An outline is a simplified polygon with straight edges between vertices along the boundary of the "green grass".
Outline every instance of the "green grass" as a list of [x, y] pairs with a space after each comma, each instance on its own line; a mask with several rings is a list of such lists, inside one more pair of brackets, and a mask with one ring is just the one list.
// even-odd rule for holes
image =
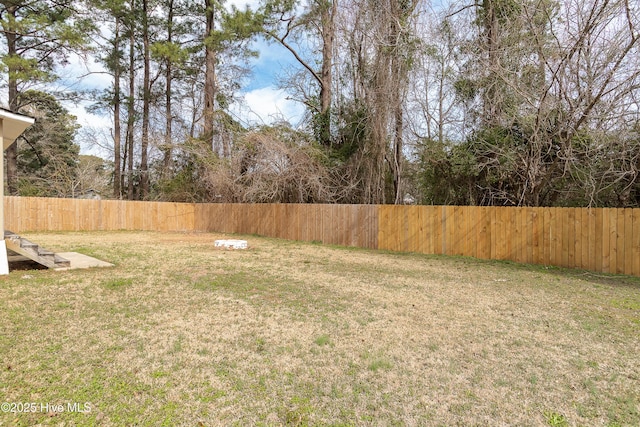
[[107, 289], [120, 289], [129, 286], [133, 283], [133, 279], [129, 278], [111, 278], [113, 279], [108, 279], [103, 282], [102, 286]]
[[568, 427], [569, 424], [566, 418], [561, 414], [551, 411], [545, 411], [544, 415], [548, 425], [552, 427]]
[[330, 337], [328, 335], [324, 334], [323, 334], [318, 337], [314, 341], [316, 345], [321, 346], [330, 345], [331, 343]]
[[29, 239], [55, 250], [84, 252], [115, 264], [114, 268], [66, 271], [15, 271], [0, 279], [0, 394], [4, 401], [88, 405], [89, 412], [33, 413], [0, 413], [0, 426], [63, 425], [91, 426], [224, 425], [429, 425], [640, 426], [640, 365], [640, 279], [465, 258], [386, 253], [250, 237], [248, 251], [219, 250], [212, 246], [219, 234], [117, 233], [50, 233], [29, 235]]

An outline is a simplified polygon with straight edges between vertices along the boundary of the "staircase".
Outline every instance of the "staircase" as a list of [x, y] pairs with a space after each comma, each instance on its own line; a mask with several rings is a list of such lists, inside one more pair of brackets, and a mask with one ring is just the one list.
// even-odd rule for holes
[[70, 261], [46, 249], [42, 248], [38, 245], [10, 231], [5, 231], [5, 241], [8, 252], [9, 251], [13, 252], [18, 255], [9, 257], [9, 260], [20, 260], [29, 259], [48, 268], [70, 267]]

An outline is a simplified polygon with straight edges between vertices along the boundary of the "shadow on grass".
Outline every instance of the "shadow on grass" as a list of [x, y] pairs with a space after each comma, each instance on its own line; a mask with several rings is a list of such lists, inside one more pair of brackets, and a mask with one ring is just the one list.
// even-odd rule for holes
[[[605, 273], [600, 273], [577, 268], [569, 268], [547, 265], [519, 263], [507, 260], [488, 260], [463, 256], [432, 254], [425, 254], [410, 252], [377, 251], [380, 253], [405, 257], [414, 257], [418, 259], [439, 261], [446, 262], [467, 266], [496, 266], [515, 271], [521, 272], [542, 273], [560, 278], [567, 279], [581, 280], [600, 285], [605, 285], [619, 287], [631, 287], [629, 288], [640, 290], [640, 277], [619, 274]], [[376, 251], [364, 249], [362, 250], [375, 252]]]

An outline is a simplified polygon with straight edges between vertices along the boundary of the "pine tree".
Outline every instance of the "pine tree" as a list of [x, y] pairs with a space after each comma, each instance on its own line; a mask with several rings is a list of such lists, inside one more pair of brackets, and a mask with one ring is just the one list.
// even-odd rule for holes
[[[86, 49], [93, 24], [87, 17], [81, 15], [78, 1], [71, 0], [41, 1], [26, 1], [12, 0], [0, 2], [0, 21], [2, 41], [5, 45], [4, 54], [0, 56], [0, 72], [7, 74], [9, 110], [16, 111], [20, 110], [19, 94], [27, 87], [34, 84], [50, 82], [56, 80], [55, 70], [60, 64], [64, 64], [70, 53]], [[7, 166], [7, 182], [9, 194], [17, 194], [17, 146], [14, 144], [6, 150]]]
[[36, 122], [24, 132], [18, 147], [17, 164], [19, 174], [18, 187], [18, 195], [29, 196], [70, 197], [74, 195], [79, 157], [79, 146], [74, 143], [75, 134], [79, 127], [74, 116], [70, 115], [53, 96], [39, 91], [30, 90], [19, 94], [19, 100], [22, 112], [36, 118]]

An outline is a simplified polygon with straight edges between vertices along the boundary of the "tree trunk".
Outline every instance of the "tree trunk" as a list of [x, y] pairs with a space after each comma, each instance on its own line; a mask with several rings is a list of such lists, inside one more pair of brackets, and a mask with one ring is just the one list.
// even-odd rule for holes
[[[134, 200], [134, 181], [133, 177], [134, 167], [134, 135], [135, 113], [135, 21], [132, 17], [130, 24], [129, 57], [129, 90], [128, 109], [127, 132], [127, 195], [129, 200]], [[131, 13], [135, 15], [135, 0], [131, 0]]]
[[[165, 89], [166, 96], [165, 115], [166, 119], [164, 143], [164, 154], [162, 166], [162, 175], [165, 179], [169, 174], [172, 158], [172, 82], [172, 60], [168, 58], [166, 66], [165, 78], [166, 82]], [[171, 45], [173, 38], [173, 32], [174, 4], [173, 0], [170, 0], [168, 4], [167, 38], [167, 42]]]
[[140, 200], [146, 199], [149, 191], [148, 164], [149, 123], [150, 97], [150, 59], [148, 13], [148, 0], [143, 0], [142, 20], [144, 69], [143, 86], [143, 104], [142, 125], [141, 148], [140, 179]]
[[499, 63], [499, 25], [496, 13], [496, 9], [495, 0], [484, 0], [483, 4], [484, 12], [485, 46], [487, 57], [488, 87], [485, 88], [483, 103], [483, 113], [482, 122], [485, 127], [497, 126], [501, 123], [502, 109], [502, 100], [500, 94], [501, 79], [498, 75]]
[[322, 43], [322, 62], [320, 80], [321, 122], [320, 133], [320, 143], [328, 146], [331, 142], [331, 115], [332, 93], [333, 48], [335, 35], [335, 18], [337, 7], [337, 0], [333, 0], [328, 2], [322, 6], [321, 21]]
[[403, 204], [402, 183], [403, 145], [403, 136], [404, 118], [402, 104], [395, 106], [395, 128], [393, 158], [394, 163], [393, 166], [394, 194], [394, 204]]
[[213, 41], [210, 39], [214, 30], [215, 17], [214, 0], [205, 0], [206, 15], [205, 44], [205, 73], [204, 96], [203, 125], [203, 138], [213, 150], [213, 137], [215, 110], [216, 84], [216, 52], [213, 45]]
[[391, 166], [393, 178], [394, 204], [399, 204], [403, 203], [402, 186], [403, 142], [404, 119], [403, 108], [406, 89], [408, 85], [408, 65], [402, 51], [408, 47], [402, 44], [402, 33], [406, 30], [401, 26], [406, 23], [408, 17], [407, 10], [403, 9], [409, 2], [403, 4], [396, 0], [391, 0], [391, 9], [392, 15], [390, 23], [389, 43], [393, 46], [391, 62], [390, 77], [392, 90], [390, 93], [390, 100], [393, 107], [393, 120], [394, 126], [393, 147], [393, 163]]
[[114, 151], [114, 172], [113, 185], [114, 197], [119, 199], [121, 196], [121, 129], [120, 114], [121, 100], [120, 85], [121, 71], [119, 59], [117, 57], [117, 52], [119, 48], [120, 40], [120, 18], [116, 16], [114, 40], [114, 51], [116, 54], [116, 62], [114, 66]]
[[[5, 150], [7, 183], [8, 195], [18, 195], [17, 176], [17, 141]], [[15, 70], [9, 67], [8, 74], [8, 97], [9, 109], [14, 112], [17, 112], [18, 106], [18, 84]], [[17, 56], [17, 35], [12, 28], [5, 32], [7, 43], [7, 56], [12, 57]], [[16, 16], [17, 6], [8, 6], [7, 11], [11, 20], [16, 21]]]
[[387, 153], [388, 147], [387, 139], [389, 135], [388, 129], [389, 119], [389, 108], [390, 104], [389, 99], [390, 93], [390, 58], [386, 47], [381, 45], [377, 48], [375, 65], [374, 69], [372, 103], [372, 114], [371, 121], [372, 131], [369, 151], [372, 151], [368, 189], [368, 194], [365, 194], [366, 199], [366, 203], [379, 204], [385, 204], [385, 158]]

